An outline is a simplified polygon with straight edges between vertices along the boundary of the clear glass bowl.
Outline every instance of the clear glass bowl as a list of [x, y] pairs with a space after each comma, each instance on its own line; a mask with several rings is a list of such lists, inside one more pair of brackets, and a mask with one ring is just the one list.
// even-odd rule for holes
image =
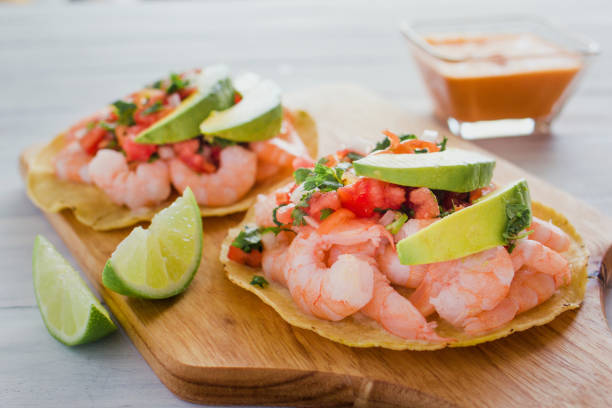
[[525, 135], [548, 132], [551, 122], [558, 114], [582, 75], [591, 57], [599, 52], [598, 45], [589, 39], [563, 29], [544, 19], [531, 16], [500, 16], [477, 19], [458, 19], [402, 23], [401, 31], [409, 41], [413, 54], [434, 102], [436, 116], [448, 125], [452, 132], [467, 139]]

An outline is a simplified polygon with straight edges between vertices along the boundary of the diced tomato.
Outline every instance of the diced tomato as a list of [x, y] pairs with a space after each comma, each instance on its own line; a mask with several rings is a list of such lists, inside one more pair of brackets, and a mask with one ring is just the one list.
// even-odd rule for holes
[[227, 255], [229, 259], [233, 261], [241, 264], [245, 264], [252, 267], [260, 267], [262, 258], [262, 252], [258, 250], [252, 250], [248, 253], [239, 248], [234, 246], [230, 246], [229, 250]]
[[95, 154], [98, 148], [99, 143], [103, 140], [107, 132], [106, 130], [98, 126], [96, 126], [85, 134], [79, 141], [81, 146], [85, 152], [91, 155]]
[[147, 161], [153, 153], [157, 151], [157, 145], [151, 144], [143, 144], [135, 142], [136, 135], [143, 129], [138, 126], [132, 126], [128, 128], [124, 126], [119, 125], [115, 127], [115, 132], [119, 144], [126, 154], [127, 161]]
[[278, 208], [277, 212], [276, 213], [276, 220], [282, 224], [291, 224], [293, 221], [292, 213], [295, 208], [295, 204], [292, 203]]
[[181, 161], [193, 170], [202, 173], [211, 173], [216, 170], [216, 166], [207, 160], [203, 155], [198, 153], [200, 143], [198, 139], [191, 139], [185, 141], [179, 142], [172, 145], [175, 152]]
[[290, 203], [291, 193], [296, 189], [297, 185], [294, 183], [290, 183], [285, 186], [277, 190], [275, 194], [276, 202], [277, 205], [288, 204]]
[[317, 231], [321, 235], [329, 233], [333, 231], [343, 224], [350, 220], [355, 218], [356, 214], [349, 210], [345, 208], [340, 208], [329, 216], [319, 224]]
[[469, 197], [470, 202], [473, 202], [481, 197], [486, 195], [496, 190], [497, 186], [493, 183], [492, 183], [488, 185], [488, 186], [477, 189], [470, 192]]
[[328, 208], [326, 209], [336, 210], [340, 208], [341, 204], [340, 200], [336, 191], [330, 191], [332, 192], [318, 193], [320, 192], [314, 193], [308, 202], [310, 204], [306, 212], [316, 220], [320, 220], [322, 210]]
[[371, 217], [374, 213], [374, 209], [399, 209], [406, 199], [406, 192], [404, 188], [399, 186], [384, 182], [379, 180], [361, 177], [355, 183], [342, 187], [337, 190], [342, 206], [352, 211], [359, 217]]
[[146, 128], [152, 125], [171, 113], [175, 109], [168, 107], [164, 107], [160, 108], [157, 112], [151, 113], [147, 113], [143, 112], [148, 108], [149, 104], [145, 107], [141, 108], [134, 112], [133, 118], [136, 125], [142, 126]]
[[234, 104], [237, 104], [243, 99], [241, 95], [239, 94], [241, 93], [235, 92], [234, 95]]
[[431, 190], [425, 187], [420, 187], [409, 192], [408, 199], [411, 207], [414, 211], [414, 217], [417, 219], [426, 219], [435, 218], [441, 215], [436, 197]]

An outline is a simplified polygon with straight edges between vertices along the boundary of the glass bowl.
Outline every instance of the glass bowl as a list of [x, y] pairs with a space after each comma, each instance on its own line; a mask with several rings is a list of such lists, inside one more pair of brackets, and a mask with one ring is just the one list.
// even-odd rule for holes
[[600, 51], [598, 45], [589, 39], [564, 29], [545, 19], [532, 16], [498, 16], [489, 18], [443, 20], [402, 23], [401, 31], [408, 40], [413, 54], [434, 103], [436, 116], [446, 124], [453, 133], [468, 139], [526, 135], [548, 132], [552, 121], [558, 114], [584, 72], [589, 60]]

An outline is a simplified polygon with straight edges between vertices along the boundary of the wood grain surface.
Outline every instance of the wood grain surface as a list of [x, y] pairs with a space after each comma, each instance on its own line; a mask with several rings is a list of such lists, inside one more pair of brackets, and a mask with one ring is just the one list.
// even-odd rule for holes
[[[235, 225], [242, 215], [204, 219], [205, 239], [202, 264], [192, 284], [184, 294], [165, 301], [152, 301], [129, 298], [110, 291], [100, 285], [102, 267], [118, 243], [130, 231], [96, 232], [78, 223], [69, 212], [46, 215], [144, 357], [165, 385], [181, 398], [194, 402], [224, 404], [258, 404], [304, 406], [477, 406], [574, 405], [580, 403], [589, 405], [612, 404], [612, 397], [607, 388], [612, 372], [612, 338], [604, 320], [596, 282], [590, 283], [584, 305], [579, 311], [565, 312], [550, 324], [513, 335], [506, 339], [471, 347], [433, 352], [400, 352], [376, 348], [366, 349], [350, 348], [327, 340], [309, 331], [295, 328], [286, 323], [256, 297], [231, 284], [225, 277], [218, 259], [218, 251], [228, 227]], [[378, 140], [382, 128], [419, 132], [436, 124], [411, 115], [358, 87], [338, 84], [291, 95], [287, 98], [290, 106], [304, 108], [313, 114], [319, 126], [323, 154], [343, 144], [361, 148]], [[600, 258], [604, 247], [611, 242], [612, 221], [587, 205], [533, 177], [504, 161], [499, 159], [494, 181], [502, 183], [522, 177], [527, 177], [534, 197], [566, 214], [584, 237], [594, 258]], [[448, 146], [474, 148], [467, 143], [452, 137]]]
[[[432, 106], [413, 61], [397, 28], [400, 19], [423, 19], [525, 13], [551, 17], [573, 32], [586, 34], [602, 44], [603, 53], [594, 60], [577, 90], [555, 123], [550, 135], [516, 139], [512, 138], [476, 142], [478, 146], [486, 149], [597, 208], [601, 213], [612, 216], [611, 160], [612, 55], [609, 51], [609, 40], [612, 36], [612, 3], [606, 0], [587, 0], [563, 3], [553, 0], [516, 0], [508, 1], [464, 0], [460, 2], [393, 0], [375, 2], [360, 0], [296, 0], [168, 2], [135, 2], [118, 6], [99, 1], [33, 0], [26, 6], [0, 5], [0, 166], [0, 263], [3, 281], [0, 287], [0, 407], [57, 406], [74, 407], [183, 407], [191, 405], [178, 399], [162, 385], [123, 330], [99, 342], [77, 348], [66, 348], [48, 335], [38, 313], [31, 282], [31, 249], [35, 234], [46, 235], [73, 264], [75, 260], [42, 214], [28, 201], [15, 163], [21, 151], [34, 143], [46, 141], [82, 117], [137, 87], [169, 71], [223, 62], [236, 71], [250, 70], [277, 81], [286, 92], [313, 88], [321, 84], [336, 81], [358, 83], [415, 114], [428, 116]], [[597, 220], [590, 220], [591, 229], [597, 229]]]

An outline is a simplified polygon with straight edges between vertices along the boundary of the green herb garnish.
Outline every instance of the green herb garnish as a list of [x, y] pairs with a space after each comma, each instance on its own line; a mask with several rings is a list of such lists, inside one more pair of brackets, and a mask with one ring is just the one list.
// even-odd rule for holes
[[288, 205], [286, 204], [280, 204], [279, 206], [275, 207], [272, 213], [273, 222], [279, 227], [283, 225], [277, 218], [277, 213], [278, 209], [282, 207]]
[[208, 142], [211, 146], [217, 146], [223, 148], [237, 144], [236, 142], [226, 139], [221, 138], [216, 136], [211, 137], [213, 138], [206, 138]]
[[529, 206], [523, 203], [510, 203], [506, 205], [506, 214], [507, 222], [506, 227], [502, 235], [502, 237], [508, 246], [508, 252], [511, 253], [515, 246], [515, 241], [524, 238], [529, 235], [532, 231], [521, 232], [531, 224], [531, 210]]
[[396, 213], [396, 218], [392, 223], [388, 224], [385, 228], [393, 234], [397, 234], [401, 228], [406, 222], [408, 219], [408, 215], [405, 214], [400, 212], [401, 213]]
[[253, 277], [250, 283], [250, 284], [254, 286], [258, 286], [263, 289], [268, 285], [269, 285], [269, 283], [263, 276], [257, 275], [253, 275]]
[[358, 153], [354, 152], [350, 152], [345, 156], [352, 162], [360, 159], [364, 157], [364, 156]]
[[249, 253], [253, 250], [263, 251], [263, 246], [261, 240], [261, 233], [259, 228], [247, 225], [238, 235], [234, 240], [231, 245], [240, 249], [247, 253]]
[[149, 106], [148, 108], [143, 111], [144, 114], [149, 115], [157, 112], [161, 110], [163, 106], [161, 102], [160, 101], [156, 101], [153, 105]]
[[[390, 140], [389, 138], [385, 136], [385, 138], [377, 143], [374, 148], [371, 152], [387, 149], [390, 145]], [[406, 134], [398, 136], [401, 143], [402, 142], [406, 140], [415, 139], [417, 137], [413, 134]]]
[[179, 91], [185, 88], [189, 85], [189, 81], [187, 80], [183, 80], [180, 76], [180, 75], [172, 73], [170, 76], [170, 86], [167, 88], [166, 92], [167, 94], [171, 94]]
[[115, 107], [115, 111], [118, 117], [117, 122], [121, 125], [126, 125], [130, 126], [134, 124], [134, 120], [133, 115], [137, 108], [137, 104], [127, 102], [119, 100], [111, 104]]
[[325, 208], [321, 210], [320, 215], [320, 220], [324, 220], [332, 214], [335, 211], [329, 208]]
[[89, 122], [88, 124], [87, 122], [86, 129], [87, 131], [91, 131], [96, 125], [96, 122]]
[[161, 89], [162, 87], [162, 80], [156, 80], [151, 86], [151, 88], [156, 89]]
[[416, 154], [420, 154], [429, 153], [429, 150], [427, 149], [415, 149], [414, 152]]
[[448, 139], [445, 135], [442, 141], [438, 146], [441, 152], [442, 151], [446, 150], [446, 147]]
[[157, 152], [153, 152], [147, 161], [149, 163], [151, 163], [159, 159], [159, 154]]

